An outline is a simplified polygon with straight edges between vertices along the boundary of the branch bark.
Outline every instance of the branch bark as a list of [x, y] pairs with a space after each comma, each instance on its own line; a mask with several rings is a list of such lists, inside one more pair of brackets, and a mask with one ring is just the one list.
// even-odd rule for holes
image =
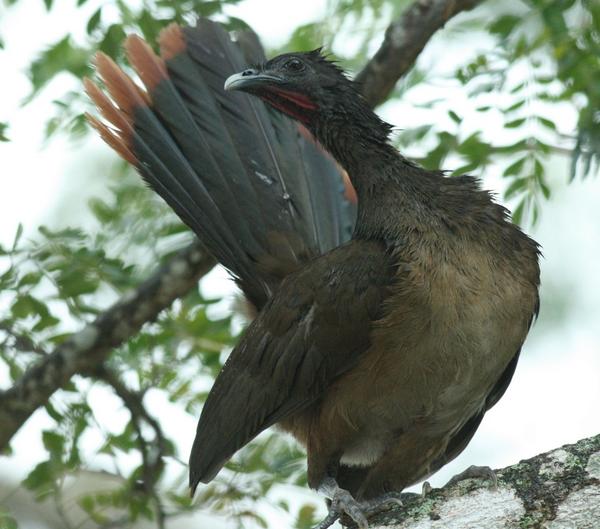
[[74, 334], [49, 354], [29, 368], [19, 380], [9, 389], [0, 393], [0, 452], [6, 448], [12, 437], [37, 408], [45, 404], [53, 393], [68, 382], [73, 375], [93, 373], [109, 355], [112, 349], [136, 334], [144, 323], [153, 321], [159, 313], [179, 297], [184, 295], [197, 285], [199, 279], [215, 265], [214, 257], [208, 255], [199, 242], [194, 242], [176, 255], [167, 263], [159, 268], [147, 279], [80, 331]]
[[[166, 308], [176, 299], [193, 289], [200, 278], [214, 266], [215, 260], [206, 254], [199, 243], [193, 243], [156, 271], [133, 292], [108, 309], [92, 323], [73, 335], [51, 353], [29, 368], [13, 387], [0, 393], [0, 452], [6, 449], [12, 437], [26, 420], [74, 375], [93, 372], [108, 356], [111, 350], [133, 336], [144, 323], [154, 320], [160, 311]], [[447, 20], [459, 12], [473, 7], [481, 0], [417, 0], [387, 29], [382, 46], [357, 77], [366, 98], [374, 107], [386, 98], [396, 82], [410, 67], [433, 33], [444, 25]]]
[[408, 495], [402, 507], [395, 507], [370, 519], [370, 529], [463, 529], [467, 528], [506, 529], [598, 529], [600, 525], [600, 434], [534, 457], [497, 471], [499, 485], [497, 490], [490, 489], [488, 484], [480, 480], [468, 479], [442, 489], [434, 489], [423, 498], [416, 494]]
[[469, 10], [479, 4], [482, 0], [416, 0], [395, 20], [388, 27], [382, 44], [375, 54], [357, 76], [355, 80], [361, 85], [361, 91], [368, 102], [374, 107], [382, 103], [389, 95], [398, 80], [410, 69], [425, 46], [434, 33], [445, 25], [448, 20], [462, 11]]

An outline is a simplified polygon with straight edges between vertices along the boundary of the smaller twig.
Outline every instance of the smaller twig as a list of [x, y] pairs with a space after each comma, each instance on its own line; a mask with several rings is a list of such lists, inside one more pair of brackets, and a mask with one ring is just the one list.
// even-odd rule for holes
[[58, 514], [65, 529], [73, 529], [73, 526], [64, 508], [63, 499], [63, 490], [65, 475], [62, 475], [59, 483], [55, 489], [53, 496], [53, 500], [57, 514]]
[[[93, 373], [96, 377], [110, 385], [128, 409], [132, 419], [132, 423], [137, 435], [137, 439], [142, 459], [143, 478], [142, 483], [144, 491], [151, 499], [154, 504], [159, 529], [163, 529], [165, 525], [165, 512], [159, 495], [156, 489], [156, 485], [161, 475], [164, 466], [163, 459], [166, 455], [168, 450], [168, 444], [160, 425], [148, 412], [143, 403], [143, 392], [131, 390], [121, 379], [117, 372], [105, 366], [101, 366]], [[149, 425], [154, 432], [154, 438], [152, 442], [148, 442], [142, 432], [142, 423]]]

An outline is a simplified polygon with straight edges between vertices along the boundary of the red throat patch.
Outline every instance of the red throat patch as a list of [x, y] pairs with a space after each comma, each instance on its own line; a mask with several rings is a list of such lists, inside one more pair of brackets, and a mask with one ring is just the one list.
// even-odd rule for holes
[[286, 90], [278, 88], [272, 88], [271, 90], [276, 94], [283, 98], [288, 100], [294, 103], [298, 106], [305, 109], [310, 110], [317, 110], [317, 105], [305, 95], [301, 93]]
[[273, 107], [290, 116], [304, 123], [310, 122], [310, 116], [302, 111], [310, 111], [318, 109], [317, 105], [304, 94], [275, 87], [269, 87], [269, 90], [260, 94], [261, 97]]

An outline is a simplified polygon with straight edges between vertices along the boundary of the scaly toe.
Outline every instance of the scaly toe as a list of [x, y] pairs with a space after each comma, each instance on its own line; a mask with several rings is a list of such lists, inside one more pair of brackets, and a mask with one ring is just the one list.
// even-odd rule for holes
[[465, 479], [474, 478], [484, 479], [490, 481], [490, 488], [494, 490], [498, 490], [498, 482], [496, 473], [488, 466], [480, 466], [472, 465], [462, 472], [450, 479], [446, 485], [453, 485]]
[[430, 493], [433, 490], [431, 485], [428, 481], [424, 481], [422, 485], [421, 496], [422, 499], [426, 498]]
[[368, 529], [369, 525], [365, 515], [363, 505], [356, 501], [348, 491], [343, 489], [338, 489], [335, 494], [334, 498], [332, 499], [331, 510], [332, 511], [338, 514], [338, 516], [345, 514], [351, 518], [357, 525], [361, 529]]
[[401, 497], [401, 493], [397, 492], [390, 492], [382, 495], [376, 498], [362, 502], [361, 503], [362, 508], [369, 516], [376, 513], [380, 512], [384, 510], [392, 504], [395, 504], [399, 506], [404, 506]]

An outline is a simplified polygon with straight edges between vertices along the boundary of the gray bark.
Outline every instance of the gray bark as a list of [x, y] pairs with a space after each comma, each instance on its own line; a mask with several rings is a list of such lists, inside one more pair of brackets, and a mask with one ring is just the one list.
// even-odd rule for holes
[[600, 434], [534, 457], [497, 471], [499, 484], [497, 490], [491, 489], [488, 483], [479, 479], [468, 479], [451, 486], [433, 490], [423, 499], [417, 495], [409, 496], [402, 507], [395, 507], [370, 519], [370, 529], [600, 529]]

